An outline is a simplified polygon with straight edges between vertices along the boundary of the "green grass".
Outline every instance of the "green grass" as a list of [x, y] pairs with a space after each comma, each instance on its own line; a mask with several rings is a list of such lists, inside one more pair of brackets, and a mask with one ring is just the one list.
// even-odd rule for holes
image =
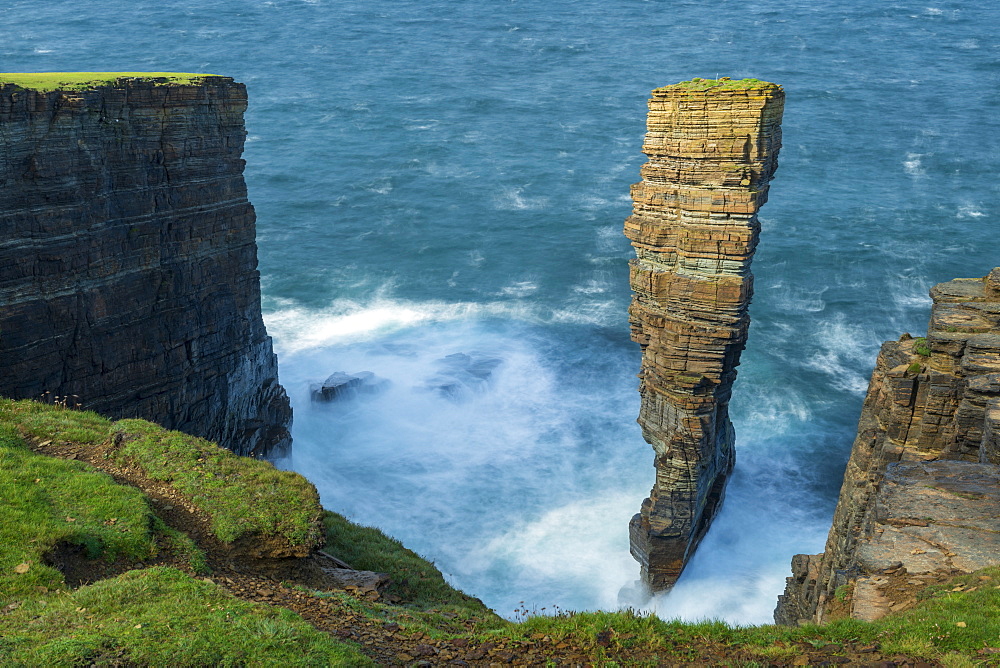
[[[878, 644], [883, 655], [903, 654], [960, 665], [971, 657], [980, 662], [987, 659], [977, 652], [984, 648], [1000, 648], [1000, 565], [961, 576], [925, 591], [916, 607], [872, 623], [849, 619], [838, 620], [823, 626], [809, 625], [794, 628], [771, 625], [748, 627], [733, 627], [718, 621], [691, 623], [662, 620], [630, 611], [578, 613], [532, 617], [520, 624], [510, 626], [497, 632], [516, 638], [528, 638], [536, 634], [543, 634], [581, 646], [592, 646], [599, 633], [611, 638], [611, 648], [626, 649], [638, 647], [665, 656], [683, 656], [689, 647], [700, 642], [712, 642], [745, 650], [764, 659], [786, 660], [800, 653], [792, 644], [802, 642], [817, 646], [848, 643]], [[993, 658], [989, 665], [1000, 665], [1000, 654], [990, 654]]]
[[71, 592], [30, 599], [0, 617], [0, 664], [9, 666], [141, 665], [168, 666], [370, 666], [375, 665], [352, 646], [332, 640], [286, 609], [238, 601], [213, 584], [195, 579], [173, 568], [157, 567], [134, 571]]
[[931, 351], [927, 344], [926, 337], [921, 337], [913, 339], [913, 345], [912, 349], [914, 353], [921, 356], [928, 357], [931, 355]]
[[448, 585], [441, 573], [434, 565], [403, 546], [398, 540], [387, 536], [377, 528], [360, 526], [335, 513], [325, 511], [323, 521], [326, 532], [326, 551], [343, 560], [356, 569], [387, 573], [393, 581], [387, 592], [397, 596], [407, 604], [419, 609], [439, 608], [446, 605], [465, 609], [474, 614], [493, 616], [492, 612], [479, 600], [466, 595]]
[[165, 72], [45, 72], [43, 73], [0, 73], [0, 84], [13, 84], [21, 88], [41, 91], [62, 90], [81, 90], [114, 85], [117, 79], [125, 77], [163, 80], [156, 83], [188, 84], [196, 83], [205, 77], [216, 76], [208, 74]]
[[211, 571], [208, 562], [207, 556], [187, 534], [170, 527], [157, 517], [154, 521], [154, 527], [158, 534], [162, 535], [170, 550], [179, 557], [187, 561], [188, 566], [196, 575], [208, 575]]
[[88, 445], [103, 443], [108, 437], [111, 425], [109, 420], [93, 412], [68, 409], [61, 406], [27, 400], [17, 401], [0, 398], [0, 423], [7, 422], [15, 425], [25, 433], [46, 440], [73, 442]]
[[209, 516], [213, 532], [223, 542], [230, 543], [244, 536], [281, 536], [294, 546], [310, 549], [322, 541], [321, 508], [315, 487], [299, 474], [276, 469], [270, 463], [239, 456], [206, 440], [169, 430], [143, 420], [122, 420], [114, 423], [96, 414], [27, 400], [17, 401], [0, 398], [0, 425], [8, 424], [27, 434], [41, 439], [70, 442], [82, 445], [117, 444], [111, 455], [116, 461], [137, 467], [151, 478], [168, 483]]
[[157, 550], [152, 529], [154, 517], [145, 496], [136, 489], [116, 484], [108, 475], [96, 471], [81, 462], [55, 459], [33, 453], [25, 445], [19, 433], [8, 423], [0, 422], [0, 604], [41, 587], [51, 589], [62, 587], [62, 573], [44, 563], [44, 555], [60, 544], [80, 545], [84, 548], [88, 557], [113, 560], [120, 557], [138, 560], [150, 557]]
[[[1000, 566], [994, 566], [966, 575], [956, 577], [947, 584], [929, 588], [922, 593], [923, 600], [919, 606], [881, 621], [884, 635], [883, 645], [887, 642], [903, 651], [916, 653], [929, 651], [940, 652], [956, 651], [962, 653], [986, 647], [1000, 648]], [[1000, 655], [994, 655], [999, 665]]]
[[674, 91], [706, 91], [710, 89], [714, 92], [726, 90], [748, 90], [757, 89], [771, 91], [781, 90], [779, 85], [753, 78], [733, 80], [723, 77], [718, 79], [711, 79], [695, 78], [675, 84], [655, 89], [653, 93], [658, 93]]
[[111, 455], [114, 459], [139, 467], [147, 476], [170, 484], [210, 517], [213, 532], [223, 542], [230, 543], [241, 537], [256, 535], [281, 535], [292, 545], [311, 548], [321, 544], [322, 530], [320, 522], [322, 510], [316, 488], [299, 474], [279, 470], [267, 462], [239, 456], [209, 441], [166, 429], [147, 421], [131, 419], [118, 421], [112, 427], [114, 441], [118, 446]]

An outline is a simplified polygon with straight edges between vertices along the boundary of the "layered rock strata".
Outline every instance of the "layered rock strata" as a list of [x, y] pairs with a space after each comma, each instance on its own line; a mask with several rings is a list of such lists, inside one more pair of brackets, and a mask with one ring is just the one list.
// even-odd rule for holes
[[746, 341], [753, 284], [750, 266], [759, 235], [758, 209], [767, 201], [769, 183], [777, 166], [784, 95], [780, 86], [755, 80], [696, 80], [654, 90], [650, 102], [643, 152], [650, 158], [641, 170], [642, 181], [632, 186], [633, 214], [625, 221], [625, 233], [637, 252], [631, 263], [630, 280], [634, 296], [629, 312], [633, 340], [639, 343], [643, 352], [640, 375], [641, 406], [638, 421], [645, 439], [654, 448], [656, 477], [652, 491], [630, 524], [631, 552], [641, 565], [643, 579], [653, 591], [669, 588], [676, 580], [718, 511], [733, 464], [734, 431], [728, 416], [728, 405], [739, 359]]
[[913, 604], [905, 595], [906, 584], [916, 586], [959, 572], [967, 572], [1000, 562], [1000, 356], [1000, 271], [999, 267], [982, 279], [958, 279], [932, 288], [933, 306], [927, 337], [914, 339], [908, 335], [882, 345], [869, 387], [825, 551], [818, 555], [797, 555], [774, 616], [779, 623], [822, 622], [834, 612], [871, 620]]
[[179, 84], [159, 80], [126, 78], [81, 90], [36, 91], [9, 84], [0, 85], [0, 374], [0, 394], [16, 398], [62, 398], [111, 417], [143, 417], [217, 442], [241, 454], [262, 455], [288, 445], [291, 409], [278, 379], [276, 359], [261, 318], [254, 217], [243, 177], [245, 86], [225, 77], [207, 77], [195, 83]]

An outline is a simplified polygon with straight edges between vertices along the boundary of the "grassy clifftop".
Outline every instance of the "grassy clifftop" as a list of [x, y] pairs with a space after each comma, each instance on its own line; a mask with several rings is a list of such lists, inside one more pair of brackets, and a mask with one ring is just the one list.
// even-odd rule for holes
[[138, 78], [165, 84], [185, 84], [196, 83], [205, 78], [217, 75], [205, 74], [166, 72], [48, 72], [44, 73], [0, 73], [0, 85], [12, 84], [21, 88], [40, 91], [63, 90], [79, 90], [112, 85], [120, 78]]
[[[435, 566], [375, 529], [361, 527], [320, 508], [313, 486], [294, 473], [277, 471], [267, 463], [236, 456], [205, 441], [135, 420], [112, 422], [94, 414], [31, 402], [0, 399], [0, 665], [350, 665], [468, 664], [583, 665], [815, 665], [829, 662], [851, 666], [927, 659], [951, 666], [1000, 665], [1000, 568], [987, 569], [925, 590], [914, 608], [872, 624], [847, 619], [824, 626], [734, 628], [718, 622], [687, 624], [624, 611], [533, 616], [525, 609], [520, 624], [503, 620], [475, 600], [448, 586]], [[233, 548], [242, 541], [297, 547], [308, 552], [319, 546], [355, 568], [389, 573], [394, 582], [382, 595], [356, 587], [319, 591], [297, 579], [296, 570], [258, 571], [257, 563], [298, 564], [309, 560], [288, 553], [280, 558]]]

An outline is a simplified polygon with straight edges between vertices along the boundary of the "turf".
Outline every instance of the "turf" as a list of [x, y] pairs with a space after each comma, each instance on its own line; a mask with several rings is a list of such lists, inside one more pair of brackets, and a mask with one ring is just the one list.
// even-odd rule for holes
[[655, 89], [653, 93], [660, 93], [676, 91], [689, 91], [698, 92], [711, 90], [712, 92], [721, 91], [752, 90], [756, 89], [765, 90], [781, 90], [779, 85], [753, 78], [733, 80], [723, 77], [718, 79], [706, 79], [698, 78]]
[[137, 78], [158, 80], [157, 83], [170, 84], [187, 84], [196, 83], [205, 77], [217, 76], [209, 74], [166, 72], [42, 72], [38, 73], [0, 73], [0, 84], [13, 84], [21, 88], [41, 91], [62, 90], [81, 90], [112, 85], [120, 78]]
[[351, 646], [333, 640], [288, 610], [236, 600], [214, 584], [197, 580], [173, 568], [156, 567], [131, 571], [69, 593], [29, 599], [0, 617], [0, 664], [11, 666], [131, 665], [162, 666], [368, 666], [375, 664]]
[[335, 513], [325, 511], [324, 522], [326, 533], [326, 549], [357, 569], [388, 573], [392, 579], [388, 592], [404, 601], [410, 606], [420, 609], [440, 608], [450, 606], [476, 614], [494, 617], [493, 613], [478, 599], [468, 596], [448, 585], [440, 571], [434, 565], [403, 546], [399, 541], [386, 535], [377, 528], [360, 526]]
[[114, 442], [119, 445], [110, 455], [120, 462], [139, 467], [147, 476], [167, 483], [191, 500], [194, 505], [210, 516], [213, 532], [223, 542], [230, 543], [244, 536], [281, 535], [292, 545], [308, 549], [322, 544], [321, 509], [316, 488], [299, 474], [279, 470], [267, 462], [239, 456], [209, 441], [166, 429], [145, 420], [120, 420], [112, 426]]
[[62, 573], [46, 564], [46, 555], [60, 545], [74, 545], [82, 547], [90, 558], [143, 560], [155, 553], [156, 545], [152, 529], [154, 516], [144, 495], [136, 489], [116, 484], [110, 477], [80, 462], [50, 458], [30, 451], [15, 428], [0, 421], [0, 581], [0, 605], [27, 592], [60, 588], [64, 585]]

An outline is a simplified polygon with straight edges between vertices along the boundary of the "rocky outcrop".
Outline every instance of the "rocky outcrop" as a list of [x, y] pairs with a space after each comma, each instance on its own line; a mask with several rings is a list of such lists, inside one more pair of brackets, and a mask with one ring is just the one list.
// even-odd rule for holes
[[217, 442], [241, 454], [262, 455], [289, 443], [290, 405], [277, 379], [277, 362], [261, 319], [254, 216], [243, 177], [245, 86], [225, 77], [206, 77], [197, 83], [179, 84], [149, 79], [125, 79], [80, 90], [35, 91], [8, 84], [0, 85], [0, 320], [0, 394], [16, 398], [62, 397], [110, 417], [143, 417]]
[[967, 572], [1000, 562], [1000, 464], [997, 457], [1000, 410], [1000, 271], [999, 267], [982, 279], [959, 279], [935, 286], [930, 292], [934, 303], [927, 337], [914, 339], [908, 335], [882, 345], [872, 377], [824, 554], [796, 556], [774, 618], [781, 624], [828, 620], [832, 610], [869, 620], [910, 605], [903, 584], [918, 586], [958, 572]]
[[637, 254], [631, 263], [630, 280], [634, 296], [629, 312], [633, 338], [643, 351], [640, 378], [641, 407], [638, 420], [645, 440], [654, 447], [656, 476], [652, 491], [630, 524], [631, 552], [641, 565], [643, 579], [654, 591], [671, 587], [699, 543], [721, 503], [733, 462], [734, 431], [728, 416], [728, 403], [749, 326], [748, 308], [754, 286], [749, 266], [759, 237], [758, 209], [767, 201], [768, 185], [777, 166], [784, 95], [780, 86], [756, 80], [697, 80], [653, 90], [643, 151], [650, 159], [641, 169], [642, 181], [632, 187], [634, 210], [624, 226]]

